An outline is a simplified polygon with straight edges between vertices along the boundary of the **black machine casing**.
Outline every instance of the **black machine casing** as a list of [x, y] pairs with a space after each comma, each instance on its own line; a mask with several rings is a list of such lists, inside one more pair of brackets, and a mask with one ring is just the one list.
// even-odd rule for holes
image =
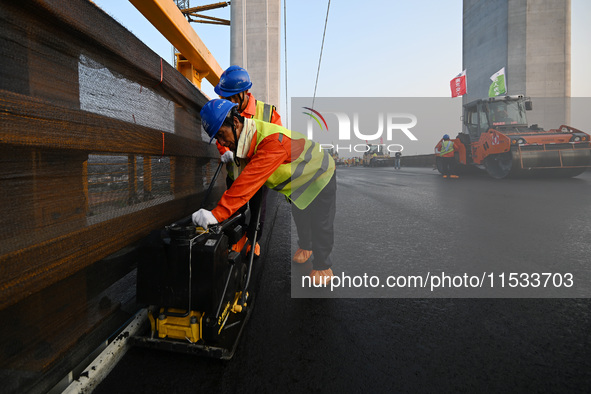
[[[241, 265], [239, 253], [229, 252], [230, 242], [235, 243], [244, 232], [242, 224], [238, 223], [218, 233], [212, 232], [199, 235], [195, 234], [195, 226], [174, 224], [162, 230], [155, 231], [145, 240], [141, 250], [137, 273], [137, 300], [139, 304], [153, 305], [186, 310], [196, 310], [206, 313], [215, 314], [222, 298], [227, 298], [223, 295], [228, 274], [232, 265]], [[239, 277], [243, 270], [234, 268], [231, 282], [226, 290], [235, 290]]]

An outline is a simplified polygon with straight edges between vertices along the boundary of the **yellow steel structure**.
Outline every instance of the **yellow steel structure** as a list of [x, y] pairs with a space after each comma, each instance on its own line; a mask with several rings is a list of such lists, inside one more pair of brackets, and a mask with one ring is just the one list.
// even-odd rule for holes
[[206, 78], [213, 86], [217, 85], [223, 71], [211, 53], [204, 44], [179, 9], [172, 0], [129, 0], [160, 32], [180, 53], [177, 57], [177, 69], [200, 89], [202, 79]]

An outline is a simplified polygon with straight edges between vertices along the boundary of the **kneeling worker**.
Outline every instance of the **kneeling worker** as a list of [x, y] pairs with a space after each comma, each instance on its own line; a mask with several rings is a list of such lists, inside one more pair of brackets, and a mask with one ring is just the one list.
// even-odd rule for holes
[[334, 241], [333, 225], [336, 208], [336, 188], [335, 165], [333, 158], [315, 142], [308, 140], [302, 135], [280, 126], [255, 119], [249, 119], [241, 116], [233, 103], [222, 99], [216, 99], [208, 102], [201, 111], [202, 124], [208, 135], [222, 145], [234, 152], [234, 156], [246, 160], [246, 165], [212, 211], [201, 209], [193, 214], [193, 221], [197, 226], [206, 227], [227, 219], [254, 196], [260, 187], [264, 185], [285, 195], [292, 203], [292, 211], [298, 234], [300, 250], [311, 250], [313, 254], [311, 277], [316, 284], [326, 284], [333, 275], [330, 257]]

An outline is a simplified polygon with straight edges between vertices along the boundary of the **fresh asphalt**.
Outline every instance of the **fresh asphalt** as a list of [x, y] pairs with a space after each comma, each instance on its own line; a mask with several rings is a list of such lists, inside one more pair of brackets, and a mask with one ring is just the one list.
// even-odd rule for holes
[[[338, 168], [337, 212], [333, 258], [335, 274], [341, 278], [351, 277], [351, 288], [310, 289], [314, 298], [297, 298], [310, 295], [299, 291], [301, 276], [310, 266], [290, 263], [295, 243], [289, 205], [283, 198], [271, 193], [265, 230], [255, 308], [233, 359], [227, 362], [182, 354], [133, 347], [94, 393], [104, 393], [289, 392], [591, 392], [591, 282], [586, 275], [591, 256], [591, 212], [588, 204], [591, 187], [591, 172], [572, 179], [494, 180], [482, 175], [464, 176], [457, 180], [443, 179], [433, 170], [418, 168]], [[400, 288], [384, 286], [354, 286], [356, 276], [377, 278], [419, 276], [481, 277], [485, 273], [495, 279], [494, 286], [468, 288], [458, 281], [456, 287]], [[561, 274], [574, 271], [574, 286], [527, 286], [522, 280], [517, 287], [500, 289], [500, 274], [540, 272]]]

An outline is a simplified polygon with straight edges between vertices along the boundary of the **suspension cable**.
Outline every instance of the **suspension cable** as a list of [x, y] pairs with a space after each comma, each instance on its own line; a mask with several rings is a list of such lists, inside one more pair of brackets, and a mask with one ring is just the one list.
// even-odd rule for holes
[[319, 60], [317, 73], [313, 99], [312, 106], [313, 109], [315, 100], [318, 81], [321, 63], [322, 56], [325, 37], [328, 18], [330, 6], [330, 0], [328, 2], [328, 3], [326, 16], [324, 30], [322, 40], [320, 55]]
[[285, 127], [289, 128], [289, 120], [288, 113], [289, 115], [288, 92], [288, 84], [287, 61], [287, 33], [286, 20], [287, 16], [286, 9], [286, 4], [287, 0], [284, 0], [284, 48], [285, 52], [284, 56], [285, 66], [285, 100], [286, 104], [285, 111], [283, 111], [285, 115]]

